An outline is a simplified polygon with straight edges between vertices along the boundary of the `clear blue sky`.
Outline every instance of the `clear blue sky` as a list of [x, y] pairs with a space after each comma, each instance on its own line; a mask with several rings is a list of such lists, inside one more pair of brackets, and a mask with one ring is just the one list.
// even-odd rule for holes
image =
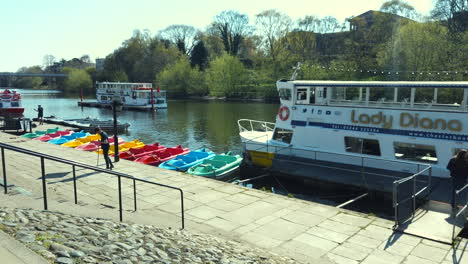
[[[256, 14], [268, 9], [276, 9], [288, 15], [294, 20], [307, 15], [317, 15], [321, 17], [329, 15], [336, 17], [341, 23], [346, 17], [360, 14], [368, 10], [378, 10], [384, 1], [380, 0], [238, 0], [231, 1], [213, 0], [132, 0], [4, 0], [1, 4], [0, 27], [0, 71], [16, 71], [23, 66], [42, 65], [43, 56], [47, 54], [54, 55], [58, 61], [60, 58], [69, 59], [87, 54], [91, 56], [92, 60], [98, 57], [104, 57], [120, 46], [123, 41], [131, 36], [134, 29], [149, 29], [153, 34], [162, 29], [173, 24], [187, 24], [203, 30], [212, 21], [213, 17], [222, 11], [232, 9], [248, 15], [252, 25]], [[407, 0], [419, 13], [428, 14], [432, 7], [432, 0]]]

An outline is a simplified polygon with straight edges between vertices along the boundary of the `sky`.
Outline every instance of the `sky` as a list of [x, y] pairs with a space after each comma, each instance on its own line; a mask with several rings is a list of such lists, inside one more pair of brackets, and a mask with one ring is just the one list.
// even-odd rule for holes
[[[57, 61], [63, 58], [67, 60], [87, 54], [93, 59], [98, 58], [103, 58], [119, 47], [123, 41], [131, 37], [134, 29], [148, 29], [153, 34], [173, 24], [183, 24], [190, 25], [202, 30], [211, 23], [213, 17], [225, 10], [234, 10], [249, 15], [250, 24], [254, 24], [255, 15], [265, 10], [276, 9], [291, 17], [294, 21], [307, 15], [326, 16], [335, 16], [341, 23], [346, 17], [355, 16], [370, 10], [378, 10], [385, 0], [237, 0], [233, 1], [213, 0], [72, 0], [2, 0], [0, 7], [0, 72], [14, 72], [24, 66], [42, 65], [44, 55], [49, 54], [55, 56]], [[406, 0], [421, 14], [428, 15], [433, 5], [433, 0]]]

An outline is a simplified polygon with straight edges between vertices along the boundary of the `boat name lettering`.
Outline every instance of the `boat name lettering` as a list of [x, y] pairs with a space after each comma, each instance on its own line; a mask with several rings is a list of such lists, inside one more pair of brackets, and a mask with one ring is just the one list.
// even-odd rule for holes
[[[400, 127], [405, 128], [418, 128], [438, 130], [448, 130], [456, 132], [462, 131], [463, 127], [461, 122], [458, 120], [447, 120], [439, 118], [433, 119], [426, 117], [420, 117], [418, 113], [413, 114], [404, 112], [400, 114], [399, 123]], [[371, 115], [365, 113], [359, 114], [354, 110], [352, 110], [351, 115], [351, 122], [357, 124], [366, 124], [379, 125], [383, 128], [393, 128], [393, 116], [385, 115], [381, 111], [375, 114]]]
[[434, 120], [426, 117], [420, 118], [418, 113], [413, 115], [409, 113], [400, 113], [400, 127], [412, 127], [416, 128], [420, 127], [426, 129], [437, 129], [444, 130], [449, 129], [447, 130], [458, 132], [462, 130], [462, 123], [458, 120], [451, 120], [447, 121], [439, 118]]
[[383, 128], [391, 128], [393, 125], [393, 116], [388, 116], [384, 114], [381, 111], [376, 114], [372, 115], [364, 114], [366, 113], [360, 114], [356, 119], [356, 114], [355, 110], [352, 110], [351, 115], [351, 121], [354, 123], [369, 124], [378, 125], [382, 125]]

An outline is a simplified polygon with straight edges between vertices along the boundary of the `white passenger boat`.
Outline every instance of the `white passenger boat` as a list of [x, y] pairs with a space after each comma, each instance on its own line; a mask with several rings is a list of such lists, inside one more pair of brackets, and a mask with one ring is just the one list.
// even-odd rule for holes
[[123, 103], [123, 108], [130, 109], [147, 110], [162, 109], [167, 108], [166, 95], [166, 91], [153, 88], [151, 83], [131, 83], [109, 82], [96, 82], [96, 95], [98, 103], [104, 105], [111, 105], [115, 96], [120, 96], [120, 98]]
[[424, 172], [440, 179], [449, 177], [449, 171], [445, 168], [449, 160], [459, 149], [468, 149], [468, 82], [400, 82], [319, 81], [281, 80], [276, 83], [281, 103], [275, 123], [241, 119], [238, 123], [245, 152], [256, 165], [271, 167], [275, 171], [294, 176], [360, 186], [376, 190], [391, 191], [393, 181], [421, 171], [428, 167]]

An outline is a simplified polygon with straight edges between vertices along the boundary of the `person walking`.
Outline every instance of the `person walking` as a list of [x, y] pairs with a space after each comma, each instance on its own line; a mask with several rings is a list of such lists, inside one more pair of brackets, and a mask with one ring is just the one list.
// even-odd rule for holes
[[462, 188], [466, 183], [466, 179], [468, 176], [468, 154], [467, 150], [463, 149], [458, 151], [458, 153], [454, 157], [450, 159], [449, 163], [447, 164], [447, 168], [450, 172], [452, 188], [452, 194], [451, 201], [452, 211], [456, 209], [457, 204], [455, 204], [455, 199], [456, 191]]
[[38, 117], [39, 125], [42, 125], [43, 123], [43, 107], [40, 105], [39, 104], [37, 109], [33, 109], [37, 112], [38, 112]]
[[101, 148], [103, 151], [104, 161], [105, 159], [106, 165], [106, 169], [112, 170], [114, 167], [111, 160], [109, 156], [109, 148], [110, 150], [109, 138], [106, 132], [102, 131], [102, 129], [98, 127], [96, 128], [95, 129], [95, 133], [100, 135], [101, 139]]

